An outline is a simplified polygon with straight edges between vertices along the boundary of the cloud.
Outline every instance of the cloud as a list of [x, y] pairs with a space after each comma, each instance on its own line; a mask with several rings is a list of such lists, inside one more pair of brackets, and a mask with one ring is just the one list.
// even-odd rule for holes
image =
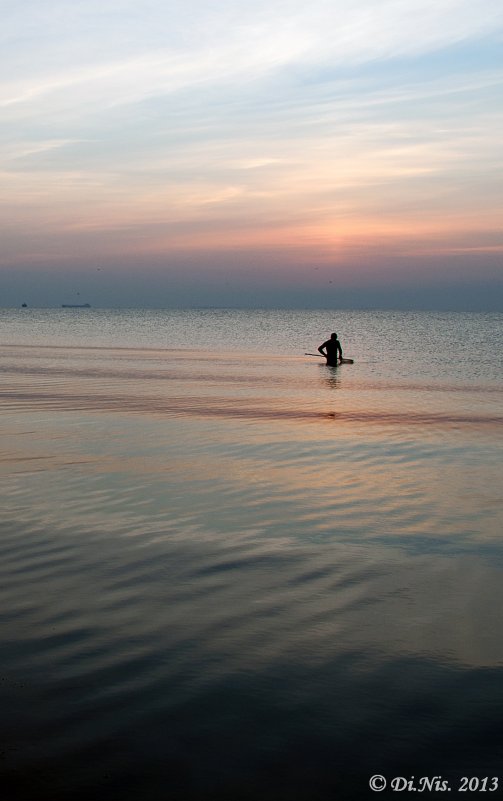
[[314, 255], [323, 264], [335, 259], [378, 261], [378, 252], [409, 257], [415, 249], [427, 258], [439, 253], [495, 252], [494, 233], [501, 210], [497, 177], [502, 158], [501, 69], [489, 46], [501, 38], [501, 13], [493, 0], [312, 0], [259, 0], [252, 4], [233, 0], [176, 2], [116, 0], [80, 3], [26, 1], [8, 8], [0, 37], [5, 67], [0, 85], [0, 201], [3, 211], [3, 264], [55, 259], [60, 262], [130, 253], [151, 258], [184, 251], [202, 259], [206, 247], [213, 253], [252, 253], [283, 254], [284, 267]]
[[255, 80], [279, 69], [320, 64], [326, 67], [345, 66], [425, 52], [500, 30], [501, 16], [496, 3], [480, 0], [476, 5], [466, 0], [372, 0], [315, 0], [311, 3], [275, 0], [210, 4], [194, 0], [190, 3], [172, 2], [168, 5], [160, 1], [138, 4], [130, 2], [80, 5], [52, 2], [23, 4], [4, 21], [4, 43], [7, 59], [12, 59], [19, 75], [0, 86], [0, 103], [3, 107], [64, 95], [72, 107], [72, 93], [88, 110], [91, 98], [99, 106], [136, 102], [145, 98], [173, 93], [188, 88]]

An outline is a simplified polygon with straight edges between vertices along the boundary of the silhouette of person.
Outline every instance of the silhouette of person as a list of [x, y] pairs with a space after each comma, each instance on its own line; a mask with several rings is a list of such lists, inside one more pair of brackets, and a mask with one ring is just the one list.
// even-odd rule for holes
[[321, 354], [326, 357], [328, 367], [329, 366], [336, 366], [343, 357], [341, 345], [337, 337], [337, 333], [332, 333], [331, 338], [322, 344], [318, 349]]

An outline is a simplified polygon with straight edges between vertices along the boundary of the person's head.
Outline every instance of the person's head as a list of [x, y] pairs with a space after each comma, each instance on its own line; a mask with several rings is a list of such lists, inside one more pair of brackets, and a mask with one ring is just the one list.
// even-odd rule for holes
[[336, 340], [337, 338], [337, 333], [332, 333], [331, 335], [331, 339]]

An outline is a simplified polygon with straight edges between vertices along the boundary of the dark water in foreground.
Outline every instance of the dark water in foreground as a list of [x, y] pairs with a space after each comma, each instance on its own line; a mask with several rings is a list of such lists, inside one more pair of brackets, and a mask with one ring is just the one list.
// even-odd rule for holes
[[[2, 663], [0, 678], [2, 799], [224, 800], [307, 801], [418, 796], [423, 776], [449, 781], [455, 798], [463, 777], [499, 777], [499, 789], [484, 795], [501, 796], [503, 785], [503, 636], [501, 625], [503, 563], [500, 466], [502, 422], [501, 317], [497, 315], [337, 314], [341, 337], [355, 365], [330, 370], [307, 356], [334, 326], [328, 312], [84, 312], [3, 312], [0, 346], [1, 471], [0, 592]], [[417, 791], [394, 792], [388, 783], [397, 775], [414, 781]], [[371, 791], [368, 779], [378, 773], [389, 781], [381, 794]], [[445, 792], [424, 792], [425, 797], [447, 797]], [[473, 358], [465, 360], [468, 333]]]

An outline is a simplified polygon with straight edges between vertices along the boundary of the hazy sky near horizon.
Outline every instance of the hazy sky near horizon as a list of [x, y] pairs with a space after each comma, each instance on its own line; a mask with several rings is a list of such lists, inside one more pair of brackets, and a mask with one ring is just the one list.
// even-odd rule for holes
[[502, 177], [503, 121], [502, 6], [492, 0], [268, 0], [184, 0], [85, 0], [19, 0], [2, 4], [0, 95], [1, 305], [58, 305], [63, 302], [89, 302], [94, 306], [281, 305], [502, 309], [503, 201]]

